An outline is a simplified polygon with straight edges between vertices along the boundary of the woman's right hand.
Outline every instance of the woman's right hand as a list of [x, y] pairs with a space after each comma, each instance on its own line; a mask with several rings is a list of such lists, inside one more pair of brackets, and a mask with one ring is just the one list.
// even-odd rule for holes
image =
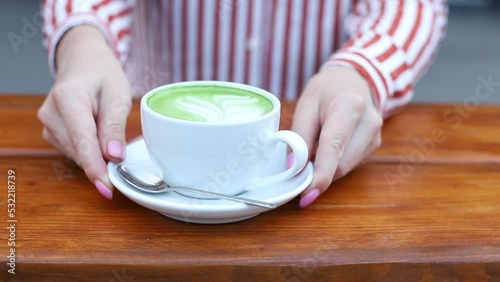
[[43, 124], [43, 137], [82, 168], [90, 181], [94, 184], [101, 194], [111, 200], [113, 187], [107, 176], [106, 161], [120, 162], [124, 157], [125, 135], [126, 120], [130, 111], [132, 98], [129, 84], [121, 65], [99, 31], [91, 26], [82, 25], [71, 29], [66, 33], [58, 45], [56, 54], [57, 78], [55, 83], [38, 112], [38, 117]]

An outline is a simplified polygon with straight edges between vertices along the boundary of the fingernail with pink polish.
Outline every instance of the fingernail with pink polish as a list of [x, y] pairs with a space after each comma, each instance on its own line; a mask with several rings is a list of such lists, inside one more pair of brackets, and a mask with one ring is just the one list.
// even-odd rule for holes
[[113, 195], [113, 194], [112, 190], [102, 183], [101, 181], [97, 180], [95, 181], [95, 185], [97, 189], [100, 193], [101, 195], [110, 200], [112, 199]]
[[116, 158], [120, 158], [120, 159], [124, 158], [123, 146], [122, 145], [120, 142], [113, 140], [112, 140], [108, 142], [107, 147], [107, 151], [109, 155]]
[[299, 202], [300, 207], [304, 208], [308, 206], [314, 202], [318, 197], [320, 193], [321, 192], [317, 189], [312, 189], [314, 190], [309, 191], [306, 195], [301, 198], [300, 203]]
[[286, 168], [289, 169], [294, 163], [294, 154], [293, 152], [289, 154], [286, 160]]

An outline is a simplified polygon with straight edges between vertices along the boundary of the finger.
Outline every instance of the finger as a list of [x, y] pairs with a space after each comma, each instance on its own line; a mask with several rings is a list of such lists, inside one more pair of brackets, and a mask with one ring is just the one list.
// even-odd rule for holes
[[346, 175], [350, 172], [372, 153], [375, 149], [379, 147], [381, 143], [381, 127], [383, 122], [381, 116], [375, 113], [372, 114], [366, 113], [361, 120], [353, 134], [344, 154], [339, 163], [334, 175], [333, 180], [334, 181]]
[[70, 156], [66, 149], [54, 136], [47, 127], [44, 127], [42, 131], [42, 136], [44, 140], [45, 140], [53, 146], [60, 152], [66, 156]]
[[[75, 152], [75, 151], [68, 135], [63, 121], [51, 98], [48, 98], [38, 112], [38, 116], [42, 123], [46, 125], [43, 130], [42, 134], [45, 140], [46, 140], [76, 163], [83, 168], [82, 161]], [[94, 182], [99, 192], [108, 199], [112, 199], [112, 192], [109, 187], [113, 186], [107, 186], [100, 180], [95, 180]], [[85, 171], [90, 180], [91, 178], [92, 172]]]
[[53, 131], [46, 127], [42, 131], [42, 136], [58, 150], [66, 156], [67, 160], [71, 161], [71, 165], [74, 167], [76, 166], [81, 167], [77, 160], [70, 140], [65, 130], [66, 129]]
[[359, 122], [364, 108], [366, 104], [351, 101], [348, 103], [336, 103], [333, 101], [325, 107], [325, 112], [326, 118], [319, 137], [319, 141], [314, 164], [314, 175], [313, 180], [309, 187], [302, 193], [302, 197], [300, 203], [301, 207], [308, 206], [322, 193], [327, 189], [332, 182], [334, 174], [337, 169], [340, 160], [343, 156], [353, 133]]
[[292, 123], [291, 130], [299, 134], [303, 138], [307, 145], [309, 152], [309, 159], [314, 153], [313, 149], [318, 138], [320, 127], [320, 121], [318, 115], [318, 102], [314, 99], [307, 99], [306, 94], [302, 94], [303, 98], [298, 101]]
[[125, 132], [126, 123], [131, 107], [131, 99], [130, 90], [127, 84], [118, 83], [114, 82], [114, 84], [105, 85], [102, 90], [98, 118], [98, 133], [101, 150], [105, 158], [111, 161], [118, 162], [124, 160]]
[[66, 152], [67, 146], [63, 146], [54, 136], [47, 128], [43, 128], [42, 135], [44, 139], [50, 143], [66, 157], [65, 162], [66, 165], [73, 168], [78, 167], [79, 167], [78, 163], [75, 162], [72, 156], [74, 154]]
[[[89, 94], [82, 89], [71, 89], [72, 93], [68, 93], [67, 89], [61, 88], [60, 93], [56, 94], [57, 99], [55, 101], [65, 125], [73, 152], [73, 158], [85, 172], [90, 181], [92, 181], [101, 194], [108, 199], [112, 198], [112, 186], [107, 176], [107, 167], [102, 155], [97, 137], [97, 131], [92, 109], [92, 101]], [[66, 99], [70, 94], [73, 99]]]
[[44, 126], [42, 133], [43, 138], [52, 145], [58, 150], [67, 156], [71, 158], [74, 154], [72, 149], [72, 145], [68, 137], [64, 122], [55, 107], [53, 102], [51, 98], [47, 98], [38, 112], [38, 117]]
[[[363, 153], [358, 159], [351, 162], [348, 162], [354, 164], [351, 166], [347, 167], [348, 165], [346, 164], [344, 169], [337, 169], [333, 178], [333, 182], [334, 182], [341, 178], [345, 176], [352, 171], [357, 167], [360, 165], [365, 163], [368, 158], [376, 149], [380, 147], [381, 142], [381, 138], [379, 134], [377, 138], [376, 136], [372, 141], [366, 148]], [[342, 165], [342, 161], [341, 159], [339, 166], [340, 168]]]

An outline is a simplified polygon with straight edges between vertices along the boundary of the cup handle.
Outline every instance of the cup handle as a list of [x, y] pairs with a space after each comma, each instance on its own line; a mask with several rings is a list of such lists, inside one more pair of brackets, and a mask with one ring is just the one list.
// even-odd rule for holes
[[294, 161], [292, 166], [286, 170], [282, 172], [272, 175], [259, 178], [253, 179], [247, 189], [247, 190], [251, 190], [259, 187], [264, 185], [268, 185], [276, 183], [287, 180], [291, 178], [303, 170], [307, 163], [308, 157], [308, 150], [307, 145], [302, 137], [298, 134], [292, 131], [288, 130], [284, 130], [273, 133], [270, 138], [271, 142], [281, 141], [288, 145], [291, 149], [294, 154]]

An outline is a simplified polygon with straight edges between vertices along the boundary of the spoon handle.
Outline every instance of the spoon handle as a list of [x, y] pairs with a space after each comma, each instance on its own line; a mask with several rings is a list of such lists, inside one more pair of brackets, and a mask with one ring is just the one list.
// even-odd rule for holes
[[180, 191], [186, 191], [198, 193], [207, 196], [239, 202], [248, 204], [265, 208], [269, 209], [273, 209], [276, 208], [276, 204], [246, 198], [235, 196], [233, 196], [211, 192], [194, 188], [182, 187], [172, 187], [172, 186], [168, 188], [168, 189]]
[[[156, 181], [152, 181], [156, 184], [149, 184], [137, 177], [132, 173], [123, 165], [118, 165], [117, 170], [120, 176], [129, 184], [133, 187], [140, 191], [148, 193], [159, 193], [168, 192], [169, 190], [188, 191], [193, 192], [220, 199], [224, 199], [248, 204], [269, 209], [277, 208], [275, 204], [261, 201], [244, 198], [236, 196], [233, 196], [211, 192], [194, 188], [184, 187], [174, 187], [166, 185], [162, 180], [159, 183], [158, 178]], [[149, 175], [150, 177], [153, 175]]]

